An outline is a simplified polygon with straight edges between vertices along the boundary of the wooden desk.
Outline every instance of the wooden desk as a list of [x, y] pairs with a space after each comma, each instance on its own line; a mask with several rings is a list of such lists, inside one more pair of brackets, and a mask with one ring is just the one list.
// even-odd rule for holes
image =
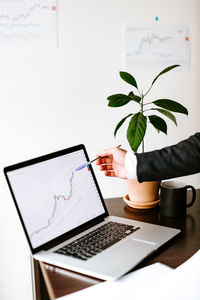
[[[150, 210], [138, 210], [127, 207], [121, 198], [106, 199], [105, 201], [110, 215], [114, 215], [128, 218], [150, 223], [172, 227], [181, 229], [182, 231], [178, 237], [161, 248], [153, 255], [138, 266], [137, 269], [156, 262], [160, 262], [169, 266], [175, 268], [192, 256], [200, 247], [200, 190], [197, 190], [197, 198], [195, 203], [192, 207], [187, 209], [187, 214], [185, 218], [181, 218], [175, 219], [161, 216], [160, 213], [159, 206]], [[35, 295], [35, 299], [39, 300], [54, 299], [101, 282], [101, 280], [85, 276], [63, 269], [44, 263], [33, 260], [33, 278]]]

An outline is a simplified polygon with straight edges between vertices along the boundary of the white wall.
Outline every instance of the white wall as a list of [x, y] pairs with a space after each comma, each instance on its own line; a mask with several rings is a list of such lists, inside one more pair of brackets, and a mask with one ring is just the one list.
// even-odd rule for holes
[[[200, 65], [200, 2], [196, 0], [151, 0], [103, 0], [99, 1], [85, 0], [58, 0], [58, 9], [59, 48], [55, 49], [27, 51], [17, 51], [13, 49], [6, 51], [0, 50], [0, 83], [1, 88], [0, 129], [1, 146], [0, 151], [0, 169], [7, 165], [79, 143], [85, 143], [91, 158], [101, 149], [122, 143], [126, 147], [125, 133], [123, 129], [115, 141], [113, 137], [113, 131], [116, 124], [129, 108], [115, 110], [107, 107], [107, 95], [121, 91], [126, 91], [126, 87], [118, 76], [118, 71], [124, 69], [122, 62], [123, 46], [122, 30], [124, 23], [145, 24], [153, 22], [157, 14], [160, 24], [168, 24], [185, 23], [189, 26], [192, 38], [191, 57], [191, 70], [186, 72], [173, 72], [160, 78], [151, 94], [153, 98], [167, 95], [167, 97], [178, 100], [189, 109], [189, 117], [182, 116], [178, 117], [178, 127], [169, 124], [168, 135], [158, 134], [150, 130], [146, 142], [146, 150], [158, 148], [178, 142], [199, 130], [200, 104], [200, 89], [199, 85]], [[0, 194], [1, 198], [0, 223], [1, 233], [0, 262], [0, 299], [32, 299], [30, 274], [29, 249], [20, 224], [3, 176], [1, 171], [0, 178]], [[106, 178], [96, 170], [100, 186], [105, 197], [122, 196], [126, 191], [124, 181]], [[145, 74], [134, 74], [140, 84], [148, 85], [156, 74], [152, 73]], [[200, 188], [200, 175], [194, 175], [182, 179]]]

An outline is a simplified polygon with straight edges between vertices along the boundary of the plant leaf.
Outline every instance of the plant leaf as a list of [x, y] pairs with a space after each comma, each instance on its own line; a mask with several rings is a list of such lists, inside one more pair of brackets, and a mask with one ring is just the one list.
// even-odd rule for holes
[[153, 108], [149, 110], [155, 110], [161, 113], [166, 116], [170, 119], [175, 123], [176, 126], [177, 124], [177, 122], [175, 117], [170, 111], [163, 109], [156, 108]]
[[131, 91], [128, 95], [131, 99], [132, 100], [138, 103], [140, 103], [141, 99], [141, 97], [136, 95]]
[[129, 114], [129, 115], [122, 119], [117, 125], [114, 132], [114, 137], [116, 137], [116, 134], [118, 130], [126, 120], [126, 119], [132, 115], [134, 114]]
[[131, 101], [131, 98], [124, 94], [116, 94], [112, 95], [107, 98], [109, 102], [108, 105], [108, 106], [113, 107], [119, 107], [125, 105]]
[[181, 66], [179, 65], [174, 65], [170, 66], [161, 71], [154, 79], [151, 85], [152, 86], [155, 82], [162, 74], [166, 73], [175, 68]]
[[140, 112], [136, 114], [131, 118], [127, 131], [127, 138], [130, 145], [130, 146], [134, 152], [137, 152], [137, 150], [143, 139], [145, 135], [147, 123], [147, 117], [145, 116]]
[[137, 83], [134, 77], [130, 74], [126, 72], [121, 71], [120, 73], [120, 77], [126, 82], [130, 84], [136, 88], [137, 88]]
[[156, 129], [156, 130], [164, 132], [166, 135], [167, 133], [167, 125], [165, 121], [161, 118], [156, 115], [152, 115], [148, 116], [150, 122]]
[[159, 99], [152, 102], [152, 103], [156, 104], [155, 105], [171, 111], [181, 113], [188, 115], [188, 110], [182, 105], [175, 101], [168, 99]]

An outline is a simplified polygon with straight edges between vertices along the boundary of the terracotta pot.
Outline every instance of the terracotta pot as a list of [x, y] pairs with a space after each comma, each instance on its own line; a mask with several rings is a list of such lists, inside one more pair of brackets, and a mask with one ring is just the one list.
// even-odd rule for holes
[[126, 180], [126, 184], [128, 189], [128, 193], [129, 194], [124, 197], [124, 201], [131, 207], [137, 208], [140, 209], [144, 209], [151, 208], [155, 206], [159, 203], [159, 191], [160, 181], [158, 181], [144, 182], [140, 183], [136, 180]]

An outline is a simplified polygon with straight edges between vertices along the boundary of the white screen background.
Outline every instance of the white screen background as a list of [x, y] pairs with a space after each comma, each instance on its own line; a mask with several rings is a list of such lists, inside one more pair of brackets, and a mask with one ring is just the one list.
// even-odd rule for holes
[[86, 167], [76, 172], [75, 169], [86, 162], [86, 158], [83, 149], [75, 152], [65, 155], [13, 171], [9, 172], [8, 176], [27, 231], [33, 247], [33, 249], [51, 240], [76, 227], [96, 217], [105, 212], [90, 170]]

